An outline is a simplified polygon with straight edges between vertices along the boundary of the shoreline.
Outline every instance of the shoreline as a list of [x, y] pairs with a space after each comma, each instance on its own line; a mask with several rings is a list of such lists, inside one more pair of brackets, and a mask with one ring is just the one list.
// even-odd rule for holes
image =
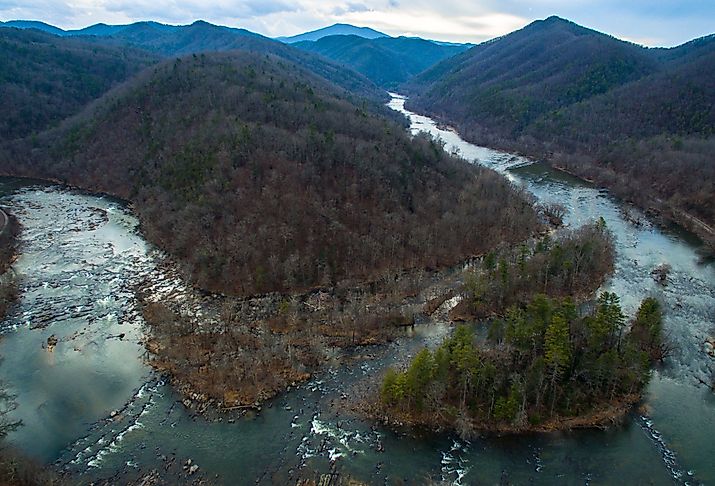
[[[243, 374], [245, 369], [239, 362], [233, 362], [231, 370], [195, 362], [181, 370], [174, 351], [182, 342], [169, 346], [160, 342], [166, 339], [160, 317], [147, 316], [147, 306], [163, 304], [182, 321], [191, 321], [195, 329], [205, 329], [194, 334], [197, 340], [188, 349], [202, 349], [210, 361], [216, 352], [197, 343], [203, 334], [210, 340], [217, 324], [212, 321], [230, 306], [232, 319], [219, 334], [231, 333], [222, 339], [231, 341], [244, 336], [236, 328], [245, 327], [254, 335], [268, 335], [287, 340], [296, 355], [303, 349], [311, 350], [311, 340], [320, 340], [319, 349], [339, 360], [350, 359], [350, 351], [372, 346], [384, 346], [409, 329], [430, 318], [429, 302], [436, 300], [443, 302], [457, 291], [464, 265], [474, 261], [479, 256], [470, 256], [457, 265], [429, 272], [417, 270], [399, 272], [396, 279], [363, 282], [353, 287], [313, 289], [305, 293], [285, 294], [275, 293], [250, 297], [234, 297], [214, 294], [206, 295], [185, 282], [184, 289], [164, 297], [149, 285], [141, 285], [137, 292], [147, 326], [143, 345], [147, 353], [147, 364], [158, 373], [169, 377], [172, 387], [181, 397], [185, 407], [202, 415], [224, 414], [239, 411], [240, 415], [251, 409], [259, 411], [265, 403], [309, 379], [324, 369], [324, 359], [306, 362], [305, 366], [288, 363], [277, 365], [269, 360], [262, 366], [253, 361], [252, 372], [257, 373], [269, 370], [277, 380], [286, 382], [272, 384], [259, 380], [257, 385], [246, 378], [232, 378], [226, 372]], [[259, 340], [255, 346], [243, 348], [249, 355], [260, 356], [264, 347]], [[224, 376], [219, 396], [208, 383], [213, 383], [212, 376]], [[168, 274], [177, 274], [176, 264], [169, 260], [161, 265]], [[191, 309], [200, 307], [203, 315], [198, 316]]]
[[[469, 427], [466, 431], [468, 437], [475, 435], [510, 436], [519, 436], [531, 434], [545, 434], [580, 429], [598, 429], [603, 430], [620, 423], [641, 403], [643, 398], [641, 394], [633, 394], [598, 405], [592, 410], [582, 415], [570, 416], [556, 416], [538, 425], [515, 426], [515, 425], [469, 420]], [[459, 430], [456, 424], [443, 415], [429, 415], [418, 416], [386, 409], [380, 405], [376, 405], [374, 400], [365, 399], [355, 406], [346, 408], [359, 417], [376, 422], [393, 430], [401, 428], [420, 429], [439, 434], [448, 432], [455, 433], [461, 436], [466, 430]]]
[[[410, 98], [404, 95], [397, 95], [406, 99], [405, 109], [415, 114], [432, 118], [440, 128], [452, 131], [465, 141], [479, 147], [483, 147], [494, 150], [527, 158], [534, 163], [542, 162], [551, 168], [599, 188], [606, 190], [623, 204], [631, 204], [643, 211], [645, 215], [650, 217], [651, 221], [662, 229], [667, 229], [669, 223], [675, 225], [684, 231], [691, 234], [699, 239], [708, 252], [715, 254], [715, 229], [709, 224], [679, 208], [667, 207], [662, 207], [663, 203], [655, 196], [649, 194], [647, 204], [632, 200], [626, 195], [619, 195], [613, 192], [611, 187], [579, 174], [556, 163], [550, 156], [516, 147], [509, 144], [501, 144], [475, 140], [467, 136], [458, 128], [459, 124], [430, 110], [415, 106], [407, 107]], [[675, 216], [676, 211], [681, 214], [680, 218]], [[691, 224], [684, 222], [691, 220]]]
[[0, 207], [0, 212], [5, 220], [2, 229], [0, 229], [0, 321], [4, 321], [8, 310], [17, 300], [19, 296], [15, 273], [12, 265], [19, 255], [18, 250], [18, 237], [22, 228], [15, 217], [4, 209]]

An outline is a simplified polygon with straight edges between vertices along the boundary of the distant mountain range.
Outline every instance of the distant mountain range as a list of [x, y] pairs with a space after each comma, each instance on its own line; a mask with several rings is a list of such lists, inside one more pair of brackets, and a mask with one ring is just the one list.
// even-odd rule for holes
[[[453, 124], [474, 141], [546, 158], [556, 165], [610, 187], [623, 197], [672, 217], [696, 230], [705, 228], [697, 219], [715, 228], [715, 61], [715, 35], [698, 39], [678, 47], [650, 49], [609, 36], [557, 17], [551, 17], [442, 61], [408, 81], [402, 88], [412, 96], [407, 106], [437, 116]], [[715, 234], [701, 231], [704, 236], [715, 239]]]
[[[12, 20], [5, 22], [0, 22], [0, 27], [13, 27], [23, 29], [37, 29], [52, 34], [62, 36], [97, 36], [102, 37], [115, 36], [124, 32], [124, 35], [141, 30], [149, 30], [167, 33], [174, 31], [181, 31], [190, 25], [172, 25], [151, 21], [142, 21], [129, 24], [115, 24], [111, 25], [102, 23], [95, 24], [81, 29], [77, 29], [65, 30], [60, 28], [40, 21], [24, 20]], [[253, 33], [247, 30], [243, 29], [219, 26], [214, 26], [225, 30], [232, 31], [245, 35], [263, 37], [259, 34]], [[195, 21], [193, 25], [197, 24], [214, 25], [203, 21]]]
[[128, 25], [114, 26], [99, 24], [84, 29], [56, 34], [59, 29], [39, 22], [20, 21], [4, 23], [0, 29], [0, 93], [4, 102], [0, 105], [0, 142], [39, 132], [78, 112], [81, 107], [140, 70], [166, 57], [222, 51], [240, 50], [271, 55], [300, 66], [339, 86], [352, 95], [376, 103], [384, 101], [388, 95], [371, 81], [353, 70], [335, 63], [327, 59], [245, 30], [217, 26], [201, 21], [185, 26], [169, 26], [153, 22], [140, 22]]
[[[0, 26], [41, 30], [55, 35], [68, 36], [81, 36], [85, 35], [104, 36], [111, 36], [116, 35], [128, 29], [134, 31], [137, 27], [150, 28], [167, 32], [182, 29], [186, 25], [172, 25], [151, 21], [142, 21], [129, 24], [113, 25], [99, 23], [80, 29], [65, 30], [41, 21], [27, 20], [13, 20], [5, 22], [0, 22]], [[290, 37], [279, 37], [275, 39], [288, 44], [304, 41], [315, 41], [327, 36], [342, 35], [353, 35], [368, 39], [372, 39], [390, 36], [368, 27], [358, 27], [348, 24], [337, 23], [330, 26]], [[224, 29], [251, 35], [265, 37], [243, 29], [221, 26], [215, 26]], [[193, 23], [209, 24], [200, 20]]]
[[202, 21], [197, 21], [189, 25], [177, 26], [148, 21], [122, 25], [96, 24], [82, 29], [66, 30], [41, 22], [17, 20], [6, 22], [1, 26], [40, 30], [55, 35], [67, 37], [81, 37], [90, 42], [128, 46], [148, 50], [165, 56], [239, 49], [271, 53], [298, 63], [318, 63], [318, 57], [304, 55], [290, 46], [319, 55], [362, 74], [379, 86], [391, 89], [439, 61], [463, 51], [472, 45], [464, 44], [443, 43], [411, 37], [394, 38], [372, 29], [344, 24], [337, 24], [293, 37], [279, 38], [280, 42], [243, 29], [215, 25]]
[[367, 39], [374, 39], [388, 37], [388, 35], [367, 27], [358, 27], [347, 24], [337, 23], [333, 25], [305, 33], [289, 37], [280, 37], [277, 39], [287, 43], [294, 43], [306, 41], [317, 41], [325, 37], [340, 35], [348, 35], [360, 37]]

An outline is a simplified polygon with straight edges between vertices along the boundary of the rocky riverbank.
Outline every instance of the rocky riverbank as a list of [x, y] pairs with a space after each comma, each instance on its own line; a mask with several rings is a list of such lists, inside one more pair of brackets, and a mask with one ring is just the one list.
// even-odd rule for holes
[[[556, 153], [546, 149], [542, 144], [530, 138], [520, 138], [502, 137], [487, 130], [479, 130], [453, 119], [448, 119], [444, 114], [411, 100], [407, 102], [407, 108], [428, 116], [435, 120], [440, 128], [457, 131], [463, 139], [474, 144], [544, 162], [554, 169], [591, 184], [606, 188], [619, 198], [640, 208], [654, 221], [664, 228], [673, 223], [698, 236], [705, 244], [710, 252], [715, 252], [715, 229], [711, 221], [705, 221], [673, 203], [663, 200], [663, 196], [649, 191], [636, 192], [629, 186], [621, 187], [620, 182], [629, 179], [606, 167], [598, 165], [592, 155]], [[585, 163], [583, 167], [574, 164], [575, 159]]]
[[17, 255], [17, 240], [20, 230], [20, 225], [11, 213], [0, 208], [0, 217], [3, 221], [0, 225], [0, 321], [4, 318], [10, 305], [18, 298], [18, 292], [14, 273], [11, 266]]
[[438, 433], [453, 432], [465, 438], [483, 434], [498, 435], [512, 435], [532, 433], [543, 433], [579, 429], [602, 429], [621, 424], [625, 418], [642, 400], [641, 395], [633, 394], [596, 405], [590, 412], [576, 416], [556, 416], [536, 425], [527, 423], [518, 425], [458, 419], [448, 414], [418, 414], [407, 412], [396, 412], [393, 408], [388, 409], [372, 396], [371, 399], [361, 400], [350, 407], [351, 411], [360, 416], [392, 428], [418, 428]]
[[157, 269], [165, 278], [148, 277], [137, 291], [148, 327], [148, 335], [145, 342], [149, 363], [157, 370], [170, 376], [175, 389], [182, 395], [183, 405], [204, 415], [218, 411], [231, 411], [240, 414], [251, 408], [259, 410], [263, 402], [307, 379], [326, 363], [341, 359], [342, 350], [388, 342], [418, 323], [434, 311], [435, 302], [441, 303], [459, 288], [463, 265], [439, 271], [414, 270], [385, 276], [380, 280], [353, 286], [319, 288], [305, 293], [287, 294], [274, 293], [246, 298], [240, 298], [204, 293], [184, 284], [180, 273], [174, 264], [167, 260]]

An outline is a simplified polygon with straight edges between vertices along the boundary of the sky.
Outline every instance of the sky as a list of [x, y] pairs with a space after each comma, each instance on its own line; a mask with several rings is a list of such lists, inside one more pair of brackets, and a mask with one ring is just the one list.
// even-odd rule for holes
[[151, 20], [173, 24], [187, 24], [199, 19], [217, 24], [243, 28], [272, 37], [293, 35], [339, 22], [371, 27], [393, 36], [408, 35], [446, 41], [478, 43], [516, 30], [535, 20], [557, 15], [594, 29], [647, 46], [672, 46], [715, 32], [715, 0], [533, 0], [528, 2], [511, 0], [0, 0], [0, 20], [22, 19], [43, 21], [66, 29], [83, 27], [100, 22], [114, 24]]

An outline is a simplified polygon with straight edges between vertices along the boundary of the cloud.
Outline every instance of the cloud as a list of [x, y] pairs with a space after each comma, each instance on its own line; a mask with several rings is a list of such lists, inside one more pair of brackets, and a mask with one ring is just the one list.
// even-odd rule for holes
[[344, 5], [339, 5], [334, 8], [332, 12], [334, 16], [342, 16], [350, 13], [357, 12], [363, 12], [371, 10], [367, 5], [359, 3], [348, 3]]
[[268, 2], [261, 0], [238, 1], [224, 0], [209, 2], [198, 0], [154, 0], [150, 2], [146, 0], [121, 0], [117, 1], [106, 2], [103, 6], [106, 11], [132, 20], [145, 19], [157, 20], [172, 23], [189, 23], [196, 19], [213, 20], [238, 20], [243, 21], [278, 13], [288, 13], [295, 10], [295, 5], [286, 1], [276, 0]]
[[420, 36], [442, 40], [479, 42], [502, 35], [524, 26], [529, 20], [517, 16], [495, 13], [467, 16], [449, 16], [425, 10], [401, 11], [382, 12], [378, 11], [355, 12], [345, 16], [344, 20], [349, 23], [368, 25], [392, 35], [399, 35]]

